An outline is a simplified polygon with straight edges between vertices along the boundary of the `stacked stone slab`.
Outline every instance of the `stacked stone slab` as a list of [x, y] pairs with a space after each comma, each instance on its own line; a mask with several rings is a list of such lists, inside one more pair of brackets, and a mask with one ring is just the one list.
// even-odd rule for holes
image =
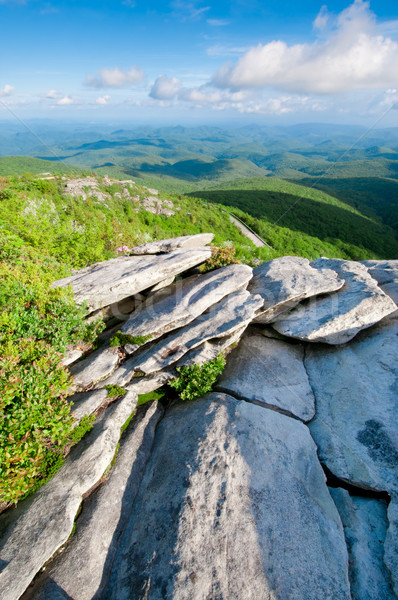
[[[147, 244], [127, 256], [88, 267], [54, 285], [72, 285], [78, 303], [85, 301], [92, 311], [122, 302], [134, 310], [120, 323], [110, 320], [99, 349], [69, 367], [73, 378], [72, 411], [77, 421], [89, 413], [98, 415], [94, 428], [72, 451], [58, 474], [31, 498], [1, 515], [0, 596], [12, 600], [129, 600], [276, 599], [391, 600], [398, 598], [397, 417], [397, 315], [395, 301], [398, 282], [397, 261], [368, 261], [363, 264], [324, 259], [312, 262], [295, 257], [275, 259], [253, 270], [243, 265], [232, 265], [210, 273], [190, 275], [189, 270], [204, 261], [212, 251], [202, 246], [213, 238], [207, 234]], [[231, 348], [225, 370], [216, 384], [216, 392], [188, 404], [175, 402], [165, 410], [156, 402], [136, 410], [137, 396], [159, 388], [176, 376], [176, 366], [202, 363]], [[144, 343], [125, 343], [112, 349], [108, 341], [119, 329], [123, 335], [145, 336]], [[122, 385], [128, 392], [114, 402], [108, 397], [107, 385]], [[83, 498], [74, 536], [67, 542]], [[134, 414], [119, 443], [121, 427]], [[42, 572], [42, 566], [59, 551]], [[331, 478], [327, 483], [322, 465]]]

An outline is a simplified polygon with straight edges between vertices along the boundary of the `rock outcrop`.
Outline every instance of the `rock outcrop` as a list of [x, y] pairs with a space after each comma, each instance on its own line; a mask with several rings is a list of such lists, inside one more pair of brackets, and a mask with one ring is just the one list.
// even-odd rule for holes
[[[212, 250], [201, 246], [212, 238], [195, 236], [188, 241], [163, 241], [135, 250], [135, 256], [120, 257], [82, 270], [54, 285], [72, 285], [77, 300], [109, 317], [97, 349], [78, 360], [83, 350], [70, 349], [68, 361], [73, 379], [71, 409], [76, 421], [95, 413], [94, 429], [73, 449], [56, 475], [35, 494], [0, 516], [0, 596], [8, 600], [227, 600], [392, 600], [398, 598], [398, 514], [397, 329], [398, 261], [353, 262], [322, 259], [312, 262], [294, 257], [279, 258], [254, 269], [243, 265], [231, 265], [206, 274], [190, 274], [190, 270], [208, 258]], [[169, 383], [182, 365], [203, 364], [224, 351], [228, 362], [212, 393], [189, 403], [181, 403], [166, 392], [165, 399], [136, 407], [151, 392]], [[108, 345], [117, 332], [119, 348]]]
[[338, 292], [331, 294], [298, 307], [288, 315], [274, 324], [274, 328], [280, 333], [303, 340], [315, 342], [324, 342], [330, 344], [341, 344], [350, 341], [360, 330], [369, 327], [397, 309], [394, 302], [377, 284], [376, 280], [370, 275], [366, 267], [358, 263], [335, 259], [334, 260], [321, 258], [310, 264], [318, 269], [334, 269], [346, 283]]

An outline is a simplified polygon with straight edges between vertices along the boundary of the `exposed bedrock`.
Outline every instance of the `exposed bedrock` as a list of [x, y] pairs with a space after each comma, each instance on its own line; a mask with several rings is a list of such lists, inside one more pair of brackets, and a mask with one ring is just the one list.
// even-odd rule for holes
[[377, 285], [377, 281], [370, 275], [366, 266], [356, 262], [337, 259], [330, 259], [320, 258], [310, 264], [317, 269], [331, 269], [337, 272], [340, 277], [345, 280], [344, 286], [338, 291], [309, 301], [298, 306], [287, 315], [273, 323], [273, 327], [280, 333], [303, 340], [314, 342], [322, 342], [330, 344], [342, 344], [351, 340], [360, 331], [373, 325], [397, 309], [394, 301]]
[[342, 525], [325, 483], [325, 478], [316, 455], [316, 449], [307, 428], [298, 421], [255, 405], [237, 400], [228, 395], [212, 393], [200, 400], [171, 408], [159, 425], [153, 451], [137, 497], [131, 519], [122, 537], [108, 585], [101, 596], [110, 600], [144, 599], [151, 600], [221, 598], [280, 600], [349, 599], [348, 560]]

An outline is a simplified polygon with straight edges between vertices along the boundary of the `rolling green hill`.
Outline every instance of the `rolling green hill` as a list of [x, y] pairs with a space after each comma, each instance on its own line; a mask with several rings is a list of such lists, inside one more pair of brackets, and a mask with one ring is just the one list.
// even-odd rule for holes
[[[220, 185], [215, 188], [191, 193], [196, 197], [215, 203], [238, 209], [267, 224], [268, 234], [259, 229], [259, 223], [253, 224], [253, 229], [272, 244], [269, 232], [276, 226], [287, 228], [292, 232], [316, 238], [324, 242], [332, 245], [349, 254], [351, 258], [357, 259], [367, 253], [383, 258], [398, 256], [398, 241], [396, 233], [393, 228], [382, 223], [380, 217], [374, 213], [362, 211], [362, 203], [357, 203], [358, 207], [352, 202], [345, 202], [319, 190], [276, 178], [275, 177], [245, 179], [225, 185]], [[390, 203], [386, 209], [391, 209]]]

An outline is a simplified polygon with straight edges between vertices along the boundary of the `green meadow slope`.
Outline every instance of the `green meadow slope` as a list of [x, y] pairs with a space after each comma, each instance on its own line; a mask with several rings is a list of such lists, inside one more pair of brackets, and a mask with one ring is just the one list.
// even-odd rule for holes
[[[272, 177], [244, 179], [217, 186], [210, 190], [196, 191], [191, 194], [209, 202], [219, 204], [247, 213], [256, 220], [252, 222], [252, 228], [270, 243], [275, 244], [275, 237], [279, 228], [289, 229], [292, 238], [302, 239], [315, 238], [321, 242], [335, 248], [334, 256], [343, 256], [358, 260], [370, 255], [380, 258], [392, 258], [398, 256], [398, 245], [397, 232], [393, 229], [394, 217], [387, 226], [388, 217], [396, 213], [396, 198], [393, 194], [395, 181], [391, 183], [390, 199], [372, 203], [372, 197], [369, 193], [366, 200], [346, 201], [316, 188]], [[356, 198], [360, 198], [359, 190]], [[374, 201], [377, 192], [373, 194]], [[341, 198], [345, 195], [341, 192]]]

